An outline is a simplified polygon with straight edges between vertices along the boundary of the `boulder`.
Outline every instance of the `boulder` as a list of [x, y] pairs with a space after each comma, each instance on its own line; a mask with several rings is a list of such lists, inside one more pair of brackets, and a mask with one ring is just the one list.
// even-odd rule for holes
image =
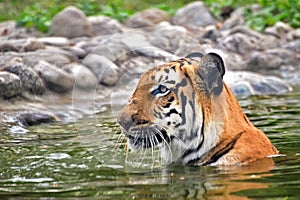
[[74, 88], [77, 88], [81, 90], [86, 90], [95, 89], [97, 86], [98, 82], [96, 77], [92, 71], [83, 65], [78, 63], [71, 63], [71, 64], [64, 66], [63, 69], [69, 72], [73, 77], [75, 81], [74, 84]]
[[16, 75], [12, 73], [4, 71], [0, 71], [0, 97], [4, 98], [5, 99], [10, 99], [10, 98], [18, 96], [22, 94], [22, 89], [23, 87], [20, 78]]
[[279, 42], [277, 38], [273, 36], [269, 35], [265, 35], [254, 31], [246, 27], [236, 27], [234, 28], [228, 32], [223, 33], [222, 37], [218, 39], [218, 48], [225, 49], [231, 52], [234, 52], [242, 55], [246, 55], [250, 52], [254, 50], [262, 50], [268, 48], [273, 48], [277, 46], [278, 46]]
[[170, 19], [170, 18], [169, 14], [164, 11], [154, 8], [150, 8], [136, 13], [129, 18], [126, 22], [126, 24], [128, 27], [135, 28], [152, 27], [159, 23], [163, 21], [169, 21]]
[[73, 88], [74, 80], [72, 76], [63, 70], [59, 68], [56, 66], [44, 61], [39, 61], [34, 67], [34, 69], [40, 76], [44, 81], [49, 89], [55, 92], [60, 93], [65, 93], [69, 91]]
[[263, 51], [252, 51], [249, 56], [246, 62], [247, 70], [252, 71], [258, 72], [266, 74], [275, 73], [271, 71], [278, 71], [279, 73], [280, 66], [285, 65], [297, 66], [300, 71], [300, 55], [286, 49], [280, 48], [276, 48], [274, 49], [269, 49], [262, 52]]
[[118, 75], [117, 69], [118, 67], [110, 60], [106, 57], [101, 55], [93, 54], [89, 54], [83, 61], [83, 65], [85, 65], [87, 67], [94, 73], [98, 80], [98, 82], [104, 85], [108, 86], [112, 86], [116, 84], [119, 78], [119, 73]]
[[54, 16], [50, 27], [50, 31], [51, 35], [64, 37], [69, 38], [88, 36], [92, 36], [92, 26], [90, 22], [82, 11], [73, 6], [69, 6]]
[[123, 26], [116, 20], [106, 16], [90, 16], [92, 17], [88, 17], [89, 22], [91, 23], [93, 32], [93, 36], [102, 35], [107, 35], [114, 34], [118, 33], [123, 32]]
[[216, 24], [216, 21], [207, 8], [204, 3], [205, 2], [197, 1], [188, 4], [178, 10], [172, 20], [173, 24], [183, 26], [188, 28], [192, 28], [192, 29], [204, 26], [212, 25]]
[[44, 93], [45, 91], [45, 87], [43, 82], [36, 72], [31, 68], [27, 66], [20, 62], [11, 62], [9, 65], [4, 68], [4, 70], [15, 74], [19, 77], [21, 81], [24, 88], [31, 93], [34, 94], [40, 95]]

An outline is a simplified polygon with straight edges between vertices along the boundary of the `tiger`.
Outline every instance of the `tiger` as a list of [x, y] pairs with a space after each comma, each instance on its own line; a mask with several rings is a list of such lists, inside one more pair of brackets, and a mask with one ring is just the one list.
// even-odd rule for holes
[[247, 165], [255, 161], [275, 155], [279, 153], [276, 148], [265, 134], [253, 125], [243, 111], [236, 98], [228, 86], [223, 80], [225, 72], [225, 67], [224, 62], [221, 56], [213, 52], [205, 54], [198, 52], [194, 52], [183, 58], [151, 68], [142, 74], [138, 83], [127, 103], [118, 113], [117, 120], [123, 133], [126, 137], [129, 144], [129, 148], [134, 150], [154, 148], [159, 147], [161, 158], [170, 164], [176, 163], [183, 165]]

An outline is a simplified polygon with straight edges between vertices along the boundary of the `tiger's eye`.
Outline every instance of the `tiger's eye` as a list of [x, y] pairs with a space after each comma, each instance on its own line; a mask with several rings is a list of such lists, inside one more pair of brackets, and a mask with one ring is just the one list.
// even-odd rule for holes
[[160, 85], [159, 87], [160, 93], [164, 93], [168, 91], [168, 88], [166, 86]]

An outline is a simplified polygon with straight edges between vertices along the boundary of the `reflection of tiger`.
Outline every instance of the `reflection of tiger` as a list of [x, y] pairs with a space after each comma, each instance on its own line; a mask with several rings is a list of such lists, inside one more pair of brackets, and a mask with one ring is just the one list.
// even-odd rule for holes
[[134, 93], [130, 98], [126, 106], [119, 112], [118, 121], [121, 126], [124, 133], [128, 138], [131, 148], [136, 149], [160, 147], [162, 151], [162, 158], [169, 163], [173, 163], [207, 165], [242, 165], [270, 155], [278, 153], [277, 149], [271, 143], [264, 133], [253, 126], [242, 110], [236, 99], [228, 87], [222, 80], [225, 70], [222, 58], [218, 55], [214, 53], [210, 53], [204, 56], [200, 53], [192, 53], [186, 57], [166, 64], [152, 68], [143, 74]]

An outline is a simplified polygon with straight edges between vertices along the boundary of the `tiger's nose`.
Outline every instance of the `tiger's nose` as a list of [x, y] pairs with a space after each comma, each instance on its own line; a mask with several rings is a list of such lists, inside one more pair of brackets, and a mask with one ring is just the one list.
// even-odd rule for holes
[[118, 115], [117, 120], [118, 124], [128, 132], [130, 128], [131, 128], [134, 123], [134, 122], [129, 114], [127, 114], [126, 109], [125, 111], [124, 109], [120, 111]]

